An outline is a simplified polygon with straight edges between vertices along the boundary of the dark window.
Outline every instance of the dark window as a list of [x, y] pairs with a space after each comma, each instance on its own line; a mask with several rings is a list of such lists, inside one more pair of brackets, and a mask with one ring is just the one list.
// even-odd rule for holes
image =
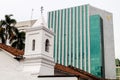
[[49, 40], [47, 39], [45, 43], [45, 51], [48, 52], [49, 52]]
[[32, 43], [32, 50], [35, 50], [35, 40], [33, 40]]

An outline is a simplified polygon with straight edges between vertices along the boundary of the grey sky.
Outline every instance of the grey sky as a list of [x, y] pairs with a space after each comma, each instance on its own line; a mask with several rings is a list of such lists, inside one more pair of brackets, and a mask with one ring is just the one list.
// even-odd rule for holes
[[38, 19], [40, 16], [40, 7], [43, 6], [44, 8], [44, 15], [47, 20], [47, 12], [49, 11], [65, 8], [70, 7], [77, 6], [85, 4], [89, 4], [93, 6], [110, 12], [113, 13], [113, 20], [114, 30], [115, 48], [115, 52], [116, 58], [119, 58], [120, 60], [120, 34], [119, 36], [120, 32], [120, 3], [119, 5], [120, 1], [118, 0], [0, 0], [0, 19], [3, 19], [4, 15], [7, 14], [12, 14], [14, 15], [13, 19], [14, 18], [18, 21], [22, 21], [31, 19], [31, 13], [32, 9], [34, 9], [33, 12], [32, 19]]

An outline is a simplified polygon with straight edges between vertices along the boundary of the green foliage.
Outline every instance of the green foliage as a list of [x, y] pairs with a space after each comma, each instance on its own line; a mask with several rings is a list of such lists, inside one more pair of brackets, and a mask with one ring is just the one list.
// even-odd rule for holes
[[16, 35], [13, 37], [12, 38], [10, 41], [12, 47], [22, 50], [24, 50], [25, 44], [25, 32], [20, 32], [18, 31]]
[[0, 35], [1, 43], [7, 44], [7, 39], [13, 48], [14, 47], [21, 50], [24, 50], [25, 43], [24, 45], [25, 37], [25, 33], [23, 32], [19, 32], [17, 28], [15, 27], [16, 21], [17, 20], [10, 18], [14, 15], [10, 14], [11, 15], [5, 15], [5, 20], [1, 20], [0, 23]]
[[5, 15], [5, 20], [1, 20], [0, 23], [0, 34], [1, 34], [0, 38], [2, 39], [2, 43], [5, 43], [6, 45], [7, 38], [9, 40], [14, 34], [15, 36], [15, 30], [14, 32], [15, 28], [16, 27], [14, 27], [16, 23], [16, 20], [15, 19], [11, 19], [11, 16], [14, 16], [12, 15]]
[[120, 66], [120, 61], [117, 57], [117, 59], [115, 59], [116, 66]]
[[5, 29], [0, 27], [0, 34], [1, 42], [5, 44], [5, 37], [4, 39], [5, 35]]

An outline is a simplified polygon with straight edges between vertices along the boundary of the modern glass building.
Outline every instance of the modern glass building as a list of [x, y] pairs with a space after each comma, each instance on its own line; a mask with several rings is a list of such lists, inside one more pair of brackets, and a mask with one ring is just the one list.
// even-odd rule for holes
[[112, 14], [106, 11], [95, 8], [89, 5], [84, 5], [80, 6], [74, 7], [69, 8], [52, 11], [48, 12], [48, 27], [53, 29], [54, 33], [55, 33], [54, 40], [54, 58], [55, 62], [66, 66], [71, 66], [82, 69], [93, 74], [94, 75], [99, 77], [103, 77], [111, 79], [115, 79], [116, 78], [115, 73], [115, 67], [114, 48], [113, 29]]

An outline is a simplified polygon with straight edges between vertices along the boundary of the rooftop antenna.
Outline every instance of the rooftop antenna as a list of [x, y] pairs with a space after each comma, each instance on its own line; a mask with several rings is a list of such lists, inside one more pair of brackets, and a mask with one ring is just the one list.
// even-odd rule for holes
[[44, 23], [43, 12], [44, 8], [43, 10], [43, 6], [42, 5], [40, 10], [41, 12], [41, 20], [42, 20], [41, 24], [44, 25]]
[[42, 16], [43, 13], [43, 9], [44, 11], [43, 6], [41, 6], [41, 11], [40, 9], [41, 13]]
[[31, 17], [30, 26], [32, 26], [32, 21], [33, 13], [34, 9], [32, 9], [31, 12]]

